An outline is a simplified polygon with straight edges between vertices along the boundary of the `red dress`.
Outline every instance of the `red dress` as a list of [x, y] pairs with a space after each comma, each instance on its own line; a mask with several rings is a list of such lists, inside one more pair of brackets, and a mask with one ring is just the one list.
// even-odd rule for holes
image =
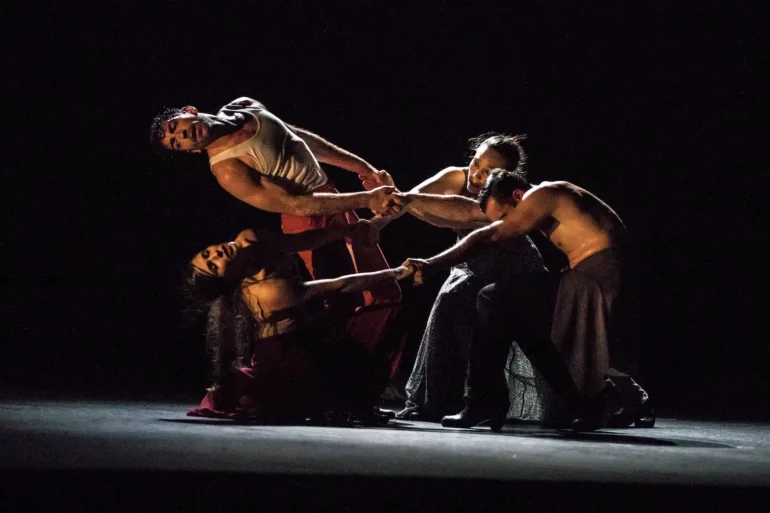
[[[349, 320], [348, 327], [348, 335], [354, 341], [363, 344], [371, 350], [389, 355], [392, 375], [397, 368], [401, 354], [402, 340], [389, 340], [384, 336], [389, 325], [397, 314], [401, 299], [401, 290], [395, 280], [387, 280], [378, 284], [369, 291], [364, 292], [357, 305], [358, 313]], [[379, 271], [390, 268], [379, 246], [367, 247], [348, 241], [333, 243], [313, 251], [300, 252], [299, 254], [313, 279], [326, 279], [354, 273]], [[339, 224], [354, 224], [360, 219], [352, 210], [343, 213], [302, 217], [281, 214], [281, 228], [284, 233], [293, 234]], [[332, 184], [328, 184], [318, 188], [314, 192], [338, 192]]]

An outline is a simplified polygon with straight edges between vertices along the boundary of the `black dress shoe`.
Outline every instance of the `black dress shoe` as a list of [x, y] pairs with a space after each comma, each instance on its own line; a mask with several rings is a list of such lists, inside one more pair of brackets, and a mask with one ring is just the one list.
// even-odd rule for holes
[[396, 412], [392, 410], [380, 409], [379, 407], [377, 410], [380, 416], [384, 416], [387, 420], [391, 420], [396, 418]]
[[625, 406], [611, 415], [608, 422], [607, 427], [612, 428], [628, 428], [633, 426], [639, 428], [651, 428], [655, 426], [656, 416], [655, 410], [648, 399], [644, 404], [629, 406]]
[[620, 394], [617, 408], [610, 417], [607, 427], [614, 428], [627, 428], [633, 426], [640, 428], [652, 428], [655, 424], [656, 416], [654, 408], [647, 392], [637, 383], [630, 377], [619, 382], [614, 381], [620, 390]]
[[607, 379], [603, 390], [584, 404], [577, 418], [571, 423], [572, 431], [579, 432], [594, 431], [600, 429], [607, 428], [611, 413], [617, 409], [618, 399], [620, 394], [616, 385]]
[[324, 413], [325, 424], [324, 425], [332, 427], [352, 427], [356, 419], [350, 412], [343, 410], [331, 410]]
[[389, 414], [387, 410], [381, 410], [378, 408], [371, 409], [373, 410], [357, 411], [351, 415], [351, 422], [368, 427], [371, 427], [387, 425], [393, 416]]
[[599, 430], [607, 427], [610, 415], [609, 409], [603, 408], [599, 410], [585, 411], [571, 423], [571, 429], [575, 432], [587, 432]]
[[483, 407], [479, 405], [470, 403], [460, 413], [449, 416], [444, 416], [441, 420], [442, 427], [465, 428], [470, 428], [488, 420], [492, 431], [497, 432], [501, 431], [504, 424], [509, 407], [508, 403], [495, 407]]

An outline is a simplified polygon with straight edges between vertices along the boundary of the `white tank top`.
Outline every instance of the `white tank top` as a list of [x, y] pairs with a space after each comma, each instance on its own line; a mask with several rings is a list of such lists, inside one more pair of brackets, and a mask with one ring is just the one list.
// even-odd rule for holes
[[231, 115], [237, 112], [253, 117], [258, 121], [258, 127], [254, 136], [224, 151], [209, 159], [210, 166], [227, 159], [246, 156], [253, 162], [253, 168], [262, 174], [287, 180], [298, 185], [301, 192], [309, 192], [328, 183], [327, 176], [305, 142], [287, 127], [283, 122], [260, 105], [243, 106], [241, 101], [237, 100], [221, 108], [219, 112]]

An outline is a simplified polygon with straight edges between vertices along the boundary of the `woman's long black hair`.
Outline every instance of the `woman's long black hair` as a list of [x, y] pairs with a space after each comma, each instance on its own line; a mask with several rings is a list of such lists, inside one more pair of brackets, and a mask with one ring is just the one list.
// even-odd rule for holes
[[205, 274], [189, 263], [184, 272], [182, 289], [185, 297], [186, 306], [185, 310], [188, 317], [196, 317], [206, 314], [205, 337], [207, 350], [211, 359], [210, 377], [214, 386], [223, 385], [229, 371], [245, 364], [250, 356], [256, 328], [256, 323], [242, 297], [241, 287], [242, 277], [216, 277]]
[[211, 359], [210, 376], [215, 386], [224, 385], [223, 380], [232, 373], [227, 371], [247, 364], [252, 354], [258, 328], [257, 321], [243, 299], [242, 292], [244, 286], [253, 283], [250, 277], [256, 269], [269, 269], [273, 272], [287, 273], [311, 279], [298, 255], [285, 255], [256, 242], [242, 249], [241, 263], [236, 270], [221, 277], [207, 274], [190, 263], [186, 266], [183, 276], [182, 292], [184, 297], [186, 318], [191, 319], [206, 315], [205, 338], [207, 350]]

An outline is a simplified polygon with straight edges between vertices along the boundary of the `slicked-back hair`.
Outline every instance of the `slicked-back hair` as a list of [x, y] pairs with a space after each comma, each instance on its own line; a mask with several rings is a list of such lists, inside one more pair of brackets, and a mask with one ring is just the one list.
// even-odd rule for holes
[[527, 137], [525, 134], [519, 135], [511, 135], [489, 132], [473, 138], [469, 140], [471, 152], [475, 153], [480, 147], [485, 146], [493, 149], [501, 155], [506, 161], [506, 169], [524, 171], [524, 166], [527, 160], [527, 156], [521, 143]]
[[484, 186], [479, 194], [478, 199], [482, 212], [486, 212], [487, 205], [490, 198], [494, 198], [498, 201], [504, 201], [509, 200], [516, 189], [529, 190], [532, 186], [526, 179], [526, 175], [523, 170], [518, 169], [513, 171], [501, 169], [494, 169], [490, 174]]

